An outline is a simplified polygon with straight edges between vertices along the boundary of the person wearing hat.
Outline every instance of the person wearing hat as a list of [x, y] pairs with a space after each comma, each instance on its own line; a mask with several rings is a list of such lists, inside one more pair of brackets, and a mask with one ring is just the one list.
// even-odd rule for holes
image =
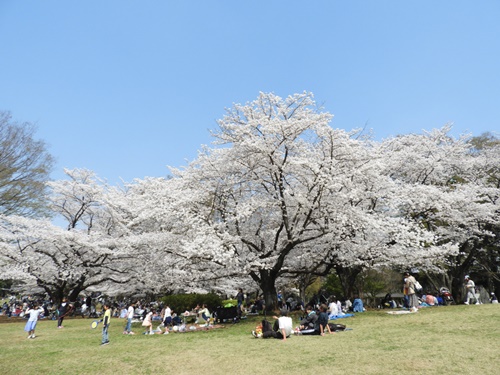
[[496, 304], [498, 303], [498, 300], [494, 292], [491, 292], [490, 295], [490, 302]]
[[476, 294], [475, 289], [475, 285], [474, 281], [470, 279], [469, 275], [466, 275], [465, 278], [466, 296], [466, 300], [463, 304], [469, 305], [471, 298], [475, 299], [476, 303], [474, 304], [479, 305], [480, 303], [479, 298]]
[[[271, 325], [267, 320], [262, 320], [262, 338], [268, 338], [272, 337], [286, 341], [287, 337], [289, 337], [293, 329], [292, 320], [291, 318], [287, 316], [288, 314], [287, 310], [283, 309], [280, 314], [280, 317], [274, 316], [275, 322], [272, 328]], [[252, 331], [252, 335], [257, 338], [259, 337], [255, 331]]]

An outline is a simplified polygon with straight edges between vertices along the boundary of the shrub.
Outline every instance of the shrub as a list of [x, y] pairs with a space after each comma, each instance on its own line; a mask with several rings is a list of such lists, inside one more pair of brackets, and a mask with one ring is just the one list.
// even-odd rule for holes
[[220, 306], [222, 302], [221, 298], [218, 295], [211, 293], [207, 294], [178, 294], [166, 296], [160, 299], [163, 303], [168, 305], [174, 311], [179, 314], [187, 310], [188, 311], [192, 309], [198, 305], [206, 304], [209, 310], [212, 311], [218, 306]]

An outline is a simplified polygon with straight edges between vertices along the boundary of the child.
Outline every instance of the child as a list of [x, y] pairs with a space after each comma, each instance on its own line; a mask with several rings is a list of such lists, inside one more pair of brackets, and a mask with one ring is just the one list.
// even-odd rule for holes
[[168, 305], [166, 305], [161, 314], [163, 320], [163, 324], [165, 328], [165, 330], [164, 335], [169, 334], [169, 326], [171, 325], [172, 321], [172, 311]]
[[152, 317], [155, 311], [153, 310], [151, 310], [151, 311], [147, 313], [142, 323], [142, 326], [146, 327], [146, 332], [143, 334], [148, 334], [152, 335], [153, 334], [152, 323]]
[[43, 307], [41, 307], [37, 305], [35, 309], [29, 309], [25, 312], [25, 316], [29, 314], [29, 318], [25, 326], [24, 330], [29, 333], [28, 339], [33, 339], [36, 337], [35, 334], [35, 330], [37, 323], [39, 315], [43, 313], [44, 311]]
[[109, 338], [108, 331], [110, 323], [111, 316], [111, 312], [109, 304], [105, 303], [103, 307], [105, 311], [104, 314], [103, 319], [101, 319], [101, 322], [103, 322], [102, 335], [102, 341], [100, 345], [105, 345], [109, 344]]

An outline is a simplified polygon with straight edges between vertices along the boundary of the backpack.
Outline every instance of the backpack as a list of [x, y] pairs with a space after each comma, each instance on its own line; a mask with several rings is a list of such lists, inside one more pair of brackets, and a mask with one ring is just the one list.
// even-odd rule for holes
[[414, 288], [415, 292], [421, 292], [423, 289], [422, 285], [416, 280], [414, 284]]
[[328, 323], [328, 325], [331, 331], [334, 332], [338, 331], [342, 331], [346, 330], [346, 326], [341, 324]]

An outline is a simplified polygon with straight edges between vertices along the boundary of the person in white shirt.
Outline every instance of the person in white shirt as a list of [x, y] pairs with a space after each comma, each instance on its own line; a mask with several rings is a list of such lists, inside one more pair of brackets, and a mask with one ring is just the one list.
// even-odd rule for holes
[[131, 303], [127, 310], [127, 316], [126, 314], [127, 322], [126, 327], [123, 333], [124, 334], [133, 334], [133, 332], [131, 330], [132, 320], [134, 316], [135, 308], [135, 307], [134, 303]]
[[476, 305], [479, 305], [480, 303], [479, 297], [476, 295], [475, 288], [475, 284], [473, 280], [472, 281], [468, 275], [466, 277], [465, 275], [466, 289], [466, 300], [463, 304], [469, 305], [470, 300], [473, 299], [476, 301]]
[[[267, 320], [262, 320], [262, 338], [268, 338], [272, 337], [286, 341], [287, 337], [289, 337], [292, 332], [293, 328], [292, 319], [286, 315], [288, 315], [287, 310], [283, 309], [279, 318], [274, 315], [275, 322], [273, 328]], [[255, 338], [259, 336], [254, 332], [256, 331], [251, 331]]]
[[43, 313], [44, 311], [43, 307], [37, 306], [33, 309], [29, 309], [25, 312], [25, 316], [29, 314], [29, 318], [25, 326], [24, 330], [29, 333], [28, 339], [33, 339], [36, 337], [35, 334], [35, 330], [37, 323], [39, 315]]
[[498, 300], [494, 292], [491, 292], [490, 302], [496, 304], [498, 304]]
[[337, 303], [332, 299], [329, 305], [328, 311], [330, 316], [335, 316], [339, 315], [339, 311]]
[[162, 312], [163, 326], [164, 324], [165, 330], [164, 334], [169, 334], [169, 327], [172, 323], [172, 313], [171, 308], [167, 305], [166, 305]]
[[210, 316], [211, 316], [206, 304], [204, 304], [203, 303], [202, 308], [199, 309], [197, 315], [198, 316], [197, 318], [198, 322], [200, 318], [204, 320], [207, 325], [209, 322]]

